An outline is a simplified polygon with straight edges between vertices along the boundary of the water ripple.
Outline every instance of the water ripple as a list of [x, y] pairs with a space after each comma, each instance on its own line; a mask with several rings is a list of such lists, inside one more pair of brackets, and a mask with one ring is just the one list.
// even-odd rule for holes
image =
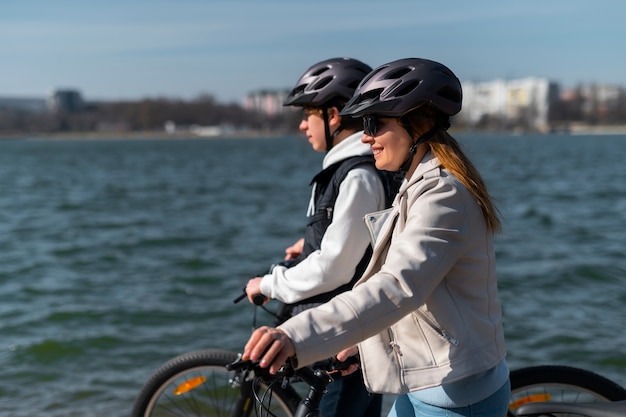
[[[301, 138], [274, 139], [143, 141], [24, 141], [0, 142], [0, 359], [0, 410], [14, 417], [45, 415], [52, 417], [126, 416], [141, 385], [155, 368], [172, 356], [189, 350], [213, 347], [240, 350], [252, 327], [252, 306], [232, 303], [250, 277], [262, 273], [302, 233], [311, 177], [322, 161]], [[502, 137], [465, 135], [461, 140], [485, 178], [503, 215], [504, 231], [495, 240], [510, 366], [515, 367], [544, 363], [561, 363], [588, 368], [625, 384], [623, 358], [626, 288], [623, 284], [626, 273], [624, 229], [626, 222], [626, 183], [618, 176], [626, 159], [626, 137], [578, 137], [554, 136]], [[258, 323], [271, 324], [272, 318], [261, 310]]]

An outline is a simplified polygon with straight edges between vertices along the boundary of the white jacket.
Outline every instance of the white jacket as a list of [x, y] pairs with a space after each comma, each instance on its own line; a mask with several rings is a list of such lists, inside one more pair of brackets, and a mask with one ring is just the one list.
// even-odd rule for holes
[[[341, 183], [333, 212], [333, 219], [326, 231], [321, 242], [321, 249], [312, 253], [308, 257], [292, 268], [275, 267], [271, 273], [263, 277], [260, 288], [263, 294], [288, 304], [294, 303], [316, 295], [331, 291], [349, 282], [354, 275], [358, 264], [370, 243], [368, 231], [362, 220], [367, 213], [382, 210], [385, 206], [385, 196], [384, 187], [374, 167], [360, 166], [351, 170]], [[328, 152], [323, 161], [323, 170], [335, 163], [351, 157], [371, 154], [370, 146], [361, 142], [362, 132], [357, 132], [341, 141]], [[313, 188], [307, 215], [311, 216], [315, 212], [314, 201], [315, 188]]]

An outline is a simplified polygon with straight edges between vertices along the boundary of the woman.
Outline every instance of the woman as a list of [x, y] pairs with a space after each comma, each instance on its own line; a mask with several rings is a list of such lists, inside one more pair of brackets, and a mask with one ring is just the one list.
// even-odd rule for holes
[[446, 66], [433, 61], [411, 57], [382, 65], [365, 77], [341, 114], [363, 118], [365, 130], [362, 140], [370, 145], [375, 156], [377, 168], [397, 171], [406, 178], [391, 209], [365, 216], [375, 243], [371, 262], [353, 289], [337, 296], [324, 305], [307, 311], [274, 329], [265, 327], [254, 332], [244, 349], [243, 358], [257, 360], [275, 372], [290, 356], [299, 367], [337, 353], [340, 360], [345, 358], [351, 346], [358, 343], [364, 381], [370, 391], [398, 394], [389, 416], [506, 416], [510, 389], [505, 354], [501, 307], [498, 300], [493, 235], [501, 228], [498, 216], [481, 177], [447, 130], [450, 117], [461, 110], [462, 92], [459, 80]]

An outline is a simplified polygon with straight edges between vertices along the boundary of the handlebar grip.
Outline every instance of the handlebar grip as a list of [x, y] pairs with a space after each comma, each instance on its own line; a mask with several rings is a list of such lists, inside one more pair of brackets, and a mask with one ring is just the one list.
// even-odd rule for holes
[[316, 362], [312, 367], [318, 369], [322, 369], [329, 372], [339, 371], [347, 369], [351, 364], [359, 364], [359, 355], [349, 356], [345, 361], [339, 361], [336, 357], [328, 358], [328, 359]]
[[360, 363], [360, 359], [358, 355], [359, 354], [352, 356], [348, 357], [344, 362], [340, 361], [335, 358], [334, 364], [334, 368], [337, 370], [343, 370], [347, 369], [350, 365], [354, 364], [358, 364]]
[[258, 294], [253, 297], [253, 304], [259, 306], [263, 305], [267, 299], [268, 298], [261, 294]]

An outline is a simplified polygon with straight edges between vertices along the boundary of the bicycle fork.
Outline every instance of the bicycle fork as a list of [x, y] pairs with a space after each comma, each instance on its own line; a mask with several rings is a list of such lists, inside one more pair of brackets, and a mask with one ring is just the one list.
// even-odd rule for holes
[[230, 381], [231, 386], [239, 391], [239, 395], [236, 401], [232, 411], [231, 417], [249, 417], [254, 407], [254, 403], [255, 399], [253, 391], [253, 379], [248, 377], [248, 372], [237, 371]]

